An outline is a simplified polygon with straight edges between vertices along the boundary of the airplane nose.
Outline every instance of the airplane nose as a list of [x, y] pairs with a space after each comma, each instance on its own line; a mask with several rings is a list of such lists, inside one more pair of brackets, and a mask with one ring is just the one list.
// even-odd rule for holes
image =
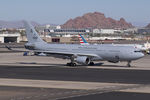
[[137, 58], [141, 58], [145, 56], [144, 55], [143, 53], [139, 53]]

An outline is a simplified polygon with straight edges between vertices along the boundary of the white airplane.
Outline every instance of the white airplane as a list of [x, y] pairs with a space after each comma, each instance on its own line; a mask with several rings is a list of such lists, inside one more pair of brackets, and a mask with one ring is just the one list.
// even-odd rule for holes
[[[107, 45], [120, 46], [133, 46], [135, 48], [141, 49], [140, 50], [145, 52], [149, 54], [150, 50], [149, 52], [150, 48], [150, 43], [148, 42], [146, 43], [142, 44], [144, 45], [138, 44], [100, 44], [103, 45]], [[88, 45], [86, 44], [90, 45], [89, 44], [82, 35], [77, 36], [79, 37], [80, 43], [82, 45]]]

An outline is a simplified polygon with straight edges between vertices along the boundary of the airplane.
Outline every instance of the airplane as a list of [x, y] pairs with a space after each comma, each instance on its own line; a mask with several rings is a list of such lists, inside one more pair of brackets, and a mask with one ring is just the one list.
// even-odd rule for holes
[[120, 62], [121, 61], [125, 61], [127, 62], [127, 66], [130, 67], [131, 61], [139, 59], [145, 56], [144, 55], [139, 49], [138, 49], [131, 46], [125, 46], [127, 47], [122, 46], [118, 46], [108, 45], [110, 46], [104, 45], [95, 45], [89, 44], [89, 45], [71, 44], [49, 44], [42, 40], [38, 34], [35, 30], [33, 26], [28, 22], [24, 21], [24, 23], [26, 30], [26, 34], [28, 41], [29, 42], [25, 44], [25, 47], [26, 49], [34, 51], [35, 54], [43, 53], [48, 56], [52, 56], [62, 58], [66, 58], [71, 60], [71, 62], [66, 64], [68, 65], [66, 66], [76, 66], [77, 62], [78, 64], [87, 65], [94, 65], [94, 61], [108, 61], [114, 63]]
[[[107, 45], [120, 46], [133, 46], [134, 48], [138, 48], [139, 49], [143, 52], [147, 54], [149, 54], [150, 52], [150, 43], [148, 42], [144, 43], [143, 45], [139, 44], [112, 44], [114, 43], [110, 44], [100, 44], [103, 45]], [[83, 45], [88, 44], [89, 46], [89, 44], [81, 34], [79, 34], [78, 37], [80, 41], [80, 44]], [[96, 43], [96, 45], [97, 45], [97, 44]]]

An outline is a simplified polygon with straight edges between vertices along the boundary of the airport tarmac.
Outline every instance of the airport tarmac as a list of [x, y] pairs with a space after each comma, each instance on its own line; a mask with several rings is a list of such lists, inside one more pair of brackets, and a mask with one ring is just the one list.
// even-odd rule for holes
[[92, 100], [90, 99], [96, 100], [100, 100], [98, 99], [105, 100], [132, 100], [134, 99], [139, 100], [143, 99], [145, 100], [149, 100], [150, 94], [150, 68], [149, 63], [150, 56], [146, 56], [139, 60], [133, 62], [131, 68], [125, 67], [126, 63], [122, 62], [117, 64], [114, 64], [106, 62], [101, 62], [104, 63], [101, 67], [98, 61], [95, 66], [88, 66], [88, 67], [80, 65], [76, 67], [69, 67], [64, 65], [70, 60], [66, 60], [50, 57], [22, 56], [23, 53], [0, 53], [0, 100]]

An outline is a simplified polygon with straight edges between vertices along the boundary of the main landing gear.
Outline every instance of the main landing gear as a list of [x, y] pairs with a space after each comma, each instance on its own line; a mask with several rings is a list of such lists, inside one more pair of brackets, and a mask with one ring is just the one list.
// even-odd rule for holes
[[76, 66], [75, 59], [74, 61], [75, 57], [73, 55], [70, 60], [71, 60], [71, 62], [66, 64], [68, 66]]
[[91, 62], [87, 65], [94, 66], [94, 62]]
[[76, 63], [68, 63], [65, 65], [70, 66], [76, 66]]
[[[70, 63], [65, 64], [68, 66], [76, 66], [78, 64], [74, 63], [70, 62]], [[91, 62], [87, 65], [91, 66], [94, 66], [94, 62]]]

